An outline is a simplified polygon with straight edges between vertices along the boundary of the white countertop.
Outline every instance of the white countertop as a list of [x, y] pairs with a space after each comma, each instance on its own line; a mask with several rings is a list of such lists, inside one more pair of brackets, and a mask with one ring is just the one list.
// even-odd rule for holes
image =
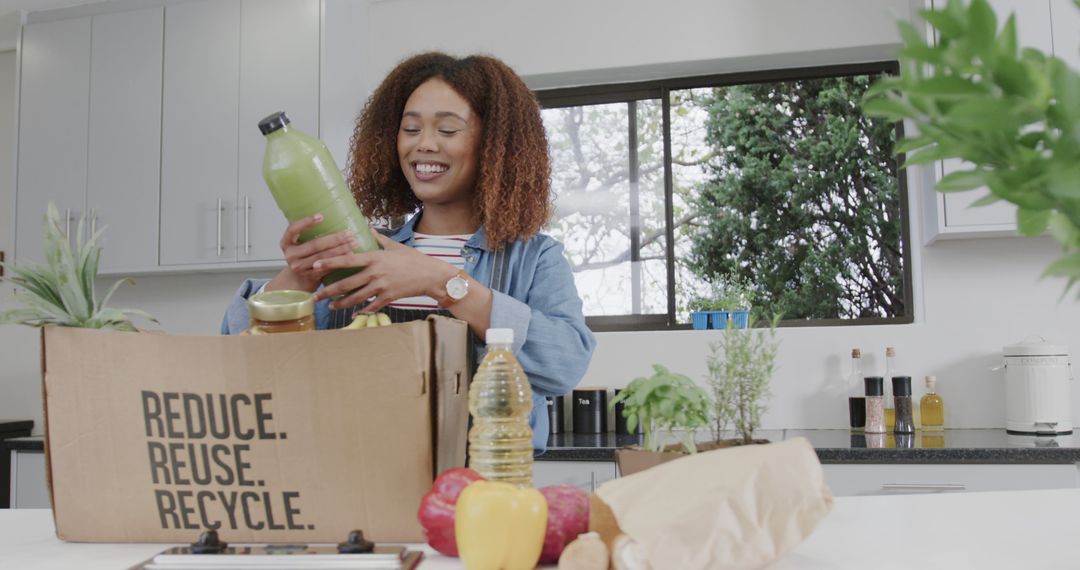
[[[836, 498], [835, 508], [804, 543], [768, 570], [850, 570], [1005, 569], [1041, 570], [1080, 568], [1080, 489], [1063, 490]], [[5, 569], [36, 570], [53, 569], [123, 570], [151, 557], [169, 545], [137, 544], [87, 544], [62, 542], [55, 537], [51, 513], [47, 510], [0, 509], [0, 567]], [[434, 554], [425, 547], [428, 556], [421, 565], [422, 570], [445, 570], [462, 568], [457, 560]]]

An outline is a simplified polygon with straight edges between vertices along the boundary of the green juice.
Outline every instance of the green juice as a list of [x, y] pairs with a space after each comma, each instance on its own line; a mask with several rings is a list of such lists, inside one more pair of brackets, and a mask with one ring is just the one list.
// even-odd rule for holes
[[[371, 233], [368, 221], [361, 212], [332, 156], [325, 145], [318, 139], [288, 126], [289, 120], [282, 111], [265, 118], [259, 122], [260, 131], [267, 137], [262, 172], [263, 176], [278, 206], [290, 223], [318, 213], [323, 214], [323, 221], [300, 234], [300, 243], [348, 229], [355, 235], [358, 244], [354, 252], [366, 252], [379, 249], [379, 245]], [[361, 267], [335, 270], [324, 277], [321, 283], [328, 285], [358, 272]]]

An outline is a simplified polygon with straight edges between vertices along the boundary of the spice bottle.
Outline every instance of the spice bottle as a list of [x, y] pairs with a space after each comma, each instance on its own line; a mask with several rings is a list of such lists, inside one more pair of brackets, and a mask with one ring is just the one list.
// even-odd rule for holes
[[249, 334], [254, 335], [289, 332], [300, 332], [315, 330], [314, 309], [314, 300], [312, 294], [304, 291], [290, 290], [263, 291], [247, 299], [250, 321]]
[[858, 347], [851, 350], [851, 370], [847, 380], [848, 388], [851, 392], [849, 396], [849, 421], [852, 431], [862, 431], [865, 425], [865, 398], [859, 389], [859, 381], [862, 377], [861, 368], [861, 351]]
[[924, 431], [938, 431], [944, 429], [944, 406], [942, 398], [936, 392], [936, 376], [926, 376], [925, 380], [927, 392], [922, 398], [920, 405], [922, 420], [922, 426]]
[[[893, 431], [895, 422], [895, 407], [891, 391], [886, 391], [884, 398], [885, 422], [887, 431]], [[884, 378], [888, 379], [897, 374], [896, 351], [895, 347], [887, 347], [885, 353], [885, 373]]]
[[914, 423], [911, 393], [911, 377], [907, 376], [898, 376], [892, 378], [892, 389], [894, 398], [895, 412], [895, 423], [893, 431], [896, 434], [914, 434]]
[[866, 407], [864, 431], [868, 434], [885, 434], [884, 408], [884, 380], [881, 376], [864, 377]]

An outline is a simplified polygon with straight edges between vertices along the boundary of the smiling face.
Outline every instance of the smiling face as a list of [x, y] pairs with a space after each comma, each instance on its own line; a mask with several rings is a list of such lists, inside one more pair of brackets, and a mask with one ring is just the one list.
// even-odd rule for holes
[[481, 124], [468, 103], [449, 84], [438, 78], [433, 78], [417, 87], [406, 102], [397, 136], [397, 147], [400, 166], [417, 198], [427, 206], [466, 203], [470, 204], [478, 173], [479, 147]]

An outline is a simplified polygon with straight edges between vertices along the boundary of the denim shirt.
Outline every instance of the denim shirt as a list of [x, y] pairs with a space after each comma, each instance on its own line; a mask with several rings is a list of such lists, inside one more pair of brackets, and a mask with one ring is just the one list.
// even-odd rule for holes
[[[540, 453], [546, 448], [549, 426], [545, 397], [568, 394], [586, 373], [595, 344], [595, 339], [585, 323], [581, 300], [577, 292], [572, 271], [563, 254], [563, 245], [548, 235], [538, 234], [527, 240], [518, 240], [507, 244], [508, 265], [503, 291], [492, 291], [493, 295], [489, 328], [509, 328], [514, 330], [513, 351], [528, 376], [533, 392], [533, 407], [530, 416], [534, 449]], [[493, 251], [488, 245], [482, 226], [464, 246], [465, 271], [480, 283], [491, 284]], [[237, 334], [249, 326], [246, 299], [268, 281], [247, 279], [235, 294], [226, 312], [222, 325], [222, 334]], [[390, 237], [397, 242], [412, 246], [417, 214]], [[330, 328], [329, 299], [315, 304], [316, 327], [321, 329]], [[486, 346], [477, 341], [473, 360], [478, 363], [483, 357]]]

